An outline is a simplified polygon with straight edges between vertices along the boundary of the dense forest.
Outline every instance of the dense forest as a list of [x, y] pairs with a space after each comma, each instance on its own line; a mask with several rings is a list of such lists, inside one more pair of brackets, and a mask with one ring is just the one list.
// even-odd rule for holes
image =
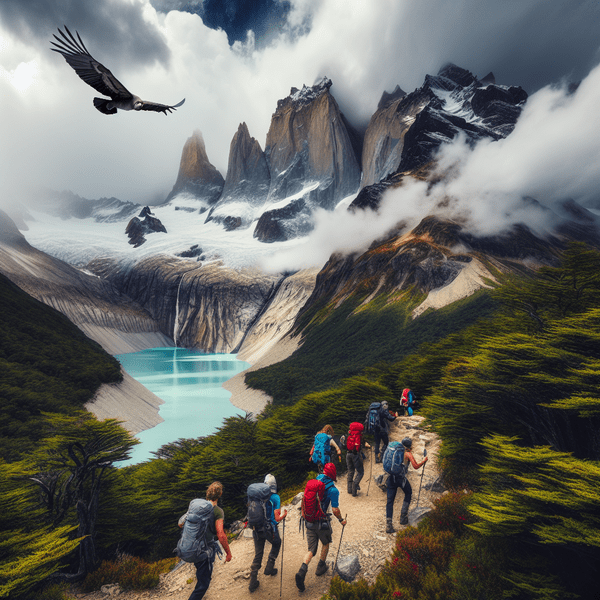
[[[314, 391], [288, 390], [258, 418], [229, 417], [214, 435], [192, 440], [180, 440], [161, 448], [153, 460], [121, 469], [115, 467], [136, 442], [113, 421], [98, 422], [64, 404], [40, 409], [35, 451], [18, 455], [11, 449], [0, 463], [0, 595], [25, 599], [54, 571], [82, 579], [102, 559], [113, 559], [117, 551], [155, 560], [171, 556], [178, 532], [174, 524], [190, 500], [218, 478], [225, 486], [223, 502], [228, 522], [245, 514], [245, 487], [271, 470], [284, 487], [292, 488], [309, 476], [306, 456], [316, 429], [328, 422], [340, 433], [351, 420], [362, 420], [370, 401], [386, 399], [396, 408], [403, 387], [409, 386], [418, 393], [419, 409], [443, 440], [441, 460], [447, 489], [458, 492], [442, 497], [435, 511], [416, 528], [407, 528], [398, 534], [396, 548], [373, 586], [361, 581], [349, 585], [334, 577], [327, 597], [341, 599], [519, 598], [530, 599], [594, 598], [600, 558], [600, 399], [597, 393], [600, 373], [600, 253], [581, 244], [572, 244], [556, 267], [541, 268], [535, 275], [505, 277], [502, 285], [471, 300], [484, 307], [475, 321], [460, 310], [466, 303], [444, 313], [451, 322], [438, 336], [411, 336], [420, 344], [376, 357], [371, 352], [359, 373], [346, 377], [320, 375], [319, 351], [298, 356], [300, 367], [318, 374]], [[353, 336], [356, 350], [386, 343], [387, 328], [369, 328], [367, 319]], [[332, 313], [320, 322], [320, 338], [341, 327]], [[58, 377], [73, 378], [57, 350], [55, 367]], [[409, 335], [400, 318], [393, 335], [400, 340]], [[133, 523], [130, 515], [143, 514], [145, 519]], [[98, 366], [97, 382], [108, 375]], [[53, 552], [40, 552], [42, 539]], [[86, 505], [85, 519], [75, 508]], [[293, 356], [284, 369], [294, 370]]]

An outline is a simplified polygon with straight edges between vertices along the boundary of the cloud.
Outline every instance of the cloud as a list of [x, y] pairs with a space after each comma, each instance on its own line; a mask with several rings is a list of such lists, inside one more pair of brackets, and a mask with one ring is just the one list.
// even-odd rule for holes
[[[286, 96], [292, 86], [310, 85], [323, 74], [335, 82], [331, 90], [346, 115], [359, 125], [367, 122], [383, 91], [399, 85], [408, 92], [421, 85], [426, 73], [435, 73], [448, 60], [481, 76], [492, 70], [500, 83], [521, 85], [530, 92], [563, 77], [581, 78], [597, 61], [597, 32], [600, 21], [600, 3], [583, 0], [463, 0], [459, 3], [435, 0], [425, 3], [412, 0], [326, 0], [293, 0], [286, 25], [275, 32], [269, 45], [257, 47], [251, 34], [244, 43], [229, 44], [226, 32], [207, 28], [198, 15], [176, 11], [158, 13], [148, 0], [97, 0], [93, 2], [42, 0], [1, 0], [0, 11], [0, 92], [4, 114], [0, 126], [0, 180], [16, 191], [24, 182], [71, 190], [86, 197], [114, 196], [143, 203], [169, 191], [176, 178], [183, 143], [196, 128], [203, 132], [210, 161], [225, 175], [231, 139], [244, 120], [263, 147], [277, 100]], [[64, 24], [79, 31], [91, 54], [106, 65], [127, 88], [145, 99], [172, 104], [186, 96], [186, 104], [169, 117], [151, 113], [102, 115], [91, 106], [95, 91], [85, 85], [59, 55], [48, 50], [51, 34]], [[15, 72], [33, 74], [31, 85], [17, 89]]]
[[548, 86], [531, 95], [513, 131], [507, 138], [497, 141], [483, 140], [472, 148], [463, 137], [442, 146], [437, 157], [439, 173], [445, 175], [440, 183], [432, 187], [420, 181], [407, 181], [402, 187], [386, 192], [377, 213], [369, 210], [350, 213], [342, 206], [334, 213], [321, 212], [317, 214], [315, 230], [301, 244], [281, 251], [265, 260], [263, 266], [270, 271], [278, 272], [324, 265], [332, 253], [364, 252], [373, 241], [382, 237], [398, 224], [403, 223], [408, 231], [427, 215], [433, 214], [459, 222], [468, 230], [477, 235], [493, 235], [507, 230], [516, 224], [524, 224], [540, 235], [548, 234], [557, 222], [561, 204], [570, 198], [585, 206], [600, 208], [600, 88], [600, 66], [596, 66], [573, 94], [566, 87]]

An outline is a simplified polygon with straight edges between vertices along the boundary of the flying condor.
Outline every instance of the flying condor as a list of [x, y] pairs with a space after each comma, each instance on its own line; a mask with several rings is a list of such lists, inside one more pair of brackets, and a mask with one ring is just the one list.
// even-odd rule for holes
[[167, 105], [146, 101], [128, 91], [116, 78], [109, 69], [93, 58], [76, 30], [77, 40], [65, 25], [66, 34], [58, 28], [58, 31], [62, 39], [53, 34], [58, 43], [51, 41], [54, 46], [51, 50], [60, 53], [83, 81], [102, 94], [110, 97], [110, 99], [94, 97], [93, 102], [95, 107], [104, 114], [116, 114], [118, 109], [124, 110], [149, 111], [161, 112], [167, 114], [184, 104], [185, 99], [174, 105]]

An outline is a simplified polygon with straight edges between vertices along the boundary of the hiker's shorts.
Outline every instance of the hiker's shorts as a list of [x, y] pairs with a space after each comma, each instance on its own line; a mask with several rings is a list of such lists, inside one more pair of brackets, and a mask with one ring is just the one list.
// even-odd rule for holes
[[312, 553], [314, 557], [317, 554], [318, 544], [320, 541], [323, 546], [330, 544], [332, 540], [332, 536], [331, 525], [326, 529], [317, 528], [311, 529], [307, 528], [306, 531], [308, 546], [308, 551]]

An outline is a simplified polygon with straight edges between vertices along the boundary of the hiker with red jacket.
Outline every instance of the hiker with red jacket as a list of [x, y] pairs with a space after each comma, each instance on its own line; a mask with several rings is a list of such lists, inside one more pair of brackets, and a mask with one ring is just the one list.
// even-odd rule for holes
[[334, 483], [337, 479], [337, 472], [334, 463], [326, 463], [324, 467], [324, 473], [320, 475], [314, 480], [308, 481], [303, 500], [303, 518], [308, 508], [304, 503], [308, 500], [310, 484], [316, 481], [324, 483], [323, 498], [316, 496], [317, 506], [309, 508], [314, 515], [317, 510], [319, 518], [311, 522], [306, 514], [306, 530], [308, 546], [308, 551], [300, 568], [295, 577], [296, 585], [300, 591], [305, 591], [304, 583], [309, 563], [317, 553], [319, 541], [322, 545], [319, 559], [315, 574], [320, 576], [326, 573], [329, 567], [325, 562], [328, 554], [330, 544], [332, 540], [332, 532], [330, 517], [326, 512], [331, 504], [333, 514], [343, 527], [347, 523], [342, 517], [339, 505], [339, 492]]
[[327, 424], [316, 434], [314, 442], [309, 455], [309, 462], [311, 461], [316, 464], [319, 473], [323, 473], [323, 469], [324, 465], [331, 461], [332, 446], [337, 452], [338, 458], [341, 462], [341, 450], [333, 439], [334, 432], [333, 427], [329, 424]]
[[403, 391], [400, 402], [403, 408], [404, 412], [404, 416], [413, 416], [413, 407], [415, 403], [415, 399], [414, 394], [410, 388], [405, 388]]
[[347, 453], [346, 457], [347, 471], [347, 489], [348, 493], [355, 497], [358, 496], [359, 485], [364, 475], [364, 470], [362, 450], [362, 446], [370, 449], [370, 445], [363, 439], [364, 425], [358, 422], [352, 422], [349, 427], [349, 433], [346, 442]]

